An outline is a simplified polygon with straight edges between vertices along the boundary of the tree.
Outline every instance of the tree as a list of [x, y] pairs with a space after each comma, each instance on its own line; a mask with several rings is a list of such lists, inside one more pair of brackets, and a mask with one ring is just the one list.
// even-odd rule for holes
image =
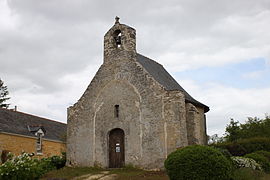
[[228, 140], [226, 141], [235, 141], [239, 139], [240, 129], [239, 123], [238, 121], [234, 121], [234, 119], [231, 119], [230, 123], [231, 124], [227, 125], [226, 129], [225, 133], [226, 131], [226, 136], [224, 137]]
[[3, 81], [0, 79], [0, 107], [3, 108], [8, 108], [9, 106], [9, 104], [5, 103], [6, 101], [10, 99], [11, 98], [7, 97], [9, 93], [7, 87], [8, 86], [5, 86]]
[[241, 139], [245, 139], [257, 137], [263, 137], [270, 138], [270, 130], [269, 132], [270, 126], [270, 120], [269, 116], [265, 115], [267, 116], [263, 119], [260, 119], [256, 117], [252, 118], [250, 116], [246, 122], [241, 124], [237, 121], [234, 121], [232, 118], [230, 122], [226, 127], [225, 136], [226, 141], [233, 142], [231, 141], [236, 141]]

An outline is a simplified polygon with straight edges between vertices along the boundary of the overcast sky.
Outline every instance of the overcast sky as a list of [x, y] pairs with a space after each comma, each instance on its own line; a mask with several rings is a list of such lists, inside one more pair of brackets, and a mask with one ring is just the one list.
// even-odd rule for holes
[[270, 111], [270, 0], [235, 0], [231, 1], [221, 0], [176, 0], [172, 1], [150, 0], [121, 0], [117, 1], [91, 0], [48, 0], [44, 1], [30, 0], [0, 0], [0, 77], [9, 88], [11, 108], [17, 105], [20, 111], [60, 121], [66, 122], [66, 109], [78, 100], [88, 85], [103, 61], [103, 36], [114, 23], [114, 19], [116, 15], [120, 17], [120, 22], [135, 28], [137, 32], [137, 52], [155, 60], [163, 65], [179, 83], [186, 90], [196, 99], [210, 107], [207, 117], [208, 135], [217, 134], [222, 135], [231, 117], [243, 123], [249, 117], [263, 117]]

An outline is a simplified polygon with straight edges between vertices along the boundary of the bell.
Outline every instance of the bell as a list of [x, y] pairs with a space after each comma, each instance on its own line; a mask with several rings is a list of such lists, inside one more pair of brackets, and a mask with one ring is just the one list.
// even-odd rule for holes
[[117, 45], [121, 45], [121, 36], [117, 36], [116, 39], [116, 43]]

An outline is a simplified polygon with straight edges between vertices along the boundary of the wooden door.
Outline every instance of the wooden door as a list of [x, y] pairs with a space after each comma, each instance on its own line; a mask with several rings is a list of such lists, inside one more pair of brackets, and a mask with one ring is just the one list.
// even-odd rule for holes
[[116, 128], [118, 129], [113, 129], [109, 134], [109, 167], [112, 168], [120, 168], [124, 166], [125, 158], [125, 156], [124, 151], [125, 153], [124, 144], [124, 132], [122, 129]]

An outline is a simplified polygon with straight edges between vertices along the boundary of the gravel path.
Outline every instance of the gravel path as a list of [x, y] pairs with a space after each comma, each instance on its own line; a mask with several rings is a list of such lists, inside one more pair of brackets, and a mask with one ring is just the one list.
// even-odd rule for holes
[[98, 174], [89, 174], [77, 177], [72, 179], [73, 180], [113, 180], [118, 176], [115, 174], [109, 174], [109, 171], [103, 171]]

